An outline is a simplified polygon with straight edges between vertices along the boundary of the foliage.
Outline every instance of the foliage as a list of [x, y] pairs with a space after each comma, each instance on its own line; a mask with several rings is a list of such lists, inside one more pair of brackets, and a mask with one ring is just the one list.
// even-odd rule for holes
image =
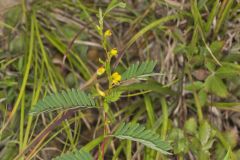
[[138, 124], [130, 123], [126, 124], [124, 123], [119, 126], [119, 128], [114, 132], [113, 136], [118, 138], [121, 139], [126, 139], [134, 141], [139, 142], [151, 148], [166, 154], [170, 154], [166, 151], [169, 151], [171, 148], [170, 144], [161, 140], [160, 136], [153, 131], [145, 128], [144, 126]]
[[82, 91], [81, 91], [77, 89], [70, 89], [66, 91], [62, 91], [61, 93], [55, 93], [45, 97], [41, 100], [39, 101], [38, 102], [30, 112], [30, 113], [37, 114], [41, 112], [51, 111], [54, 110], [61, 109], [80, 108], [92, 108], [96, 107], [96, 104], [92, 96], [88, 95]]
[[136, 78], [140, 76], [144, 76], [145, 74], [149, 74], [153, 72], [154, 67], [155, 67], [157, 62], [155, 61], [147, 61], [140, 64], [138, 63], [133, 64], [122, 74], [122, 78], [123, 80], [127, 80], [132, 78]]
[[240, 83], [239, 79], [240, 69], [239, 2], [232, 0], [193, 0], [180, 2], [176, 1], [131, 1], [127, 0], [123, 2], [117, 0], [101, 1], [71, 1], [67, 0], [51, 1], [10, 1], [4, 4], [0, 2], [0, 153], [1, 160], [18, 159], [50, 159], [57, 156], [72, 160], [76, 156], [93, 155], [94, 159], [141, 159], [214, 159], [218, 160], [227, 159], [236, 160], [240, 159], [239, 127]]

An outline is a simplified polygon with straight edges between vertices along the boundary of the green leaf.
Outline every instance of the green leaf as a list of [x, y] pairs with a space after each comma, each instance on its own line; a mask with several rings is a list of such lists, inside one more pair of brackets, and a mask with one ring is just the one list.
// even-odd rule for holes
[[203, 148], [201, 149], [206, 151], [212, 148], [213, 147], [213, 143], [217, 140], [213, 139], [211, 139], [202, 147]]
[[210, 48], [213, 54], [218, 57], [219, 56], [222, 49], [224, 45], [224, 41], [215, 41], [211, 43]]
[[145, 90], [150, 90], [161, 94], [164, 95], [168, 94], [173, 95], [176, 93], [173, 91], [168, 87], [166, 87], [159, 83], [154, 81], [149, 81], [145, 83], [137, 83], [125, 86], [120, 86], [116, 88], [117, 90], [122, 91], [128, 91]]
[[228, 93], [227, 89], [224, 83], [223, 82], [218, 76], [214, 75], [210, 75], [206, 80], [205, 83], [205, 87], [207, 91], [215, 94], [220, 97], [227, 97]]
[[214, 4], [213, 3], [213, 7], [212, 7], [209, 15], [208, 16], [207, 21], [205, 27], [206, 33], [207, 31], [208, 35], [211, 28], [212, 22], [213, 24], [214, 19], [217, 14], [219, 9], [220, 3], [218, 0], [216, 0]]
[[199, 152], [198, 150], [198, 154], [197, 152], [198, 156], [197, 159], [200, 160], [209, 160], [210, 158], [210, 152], [205, 150], [200, 150]]
[[200, 14], [199, 9], [197, 5], [197, 1], [195, 0], [191, 0], [190, 3], [191, 1], [190, 5], [191, 3], [191, 10], [195, 25], [200, 27], [201, 30], [203, 30], [204, 22], [202, 18], [201, 13]]
[[87, 152], [82, 149], [79, 151], [69, 152], [55, 158], [52, 159], [54, 160], [93, 160], [93, 157]]
[[105, 98], [105, 99], [108, 103], [112, 102], [116, 102], [120, 97], [122, 93], [122, 91], [112, 90]]
[[173, 143], [174, 148], [173, 151], [174, 149], [174, 154], [187, 153], [189, 150], [189, 143], [185, 135], [184, 134], [183, 130], [182, 130], [178, 128], [172, 128], [168, 136], [170, 141], [174, 142]]
[[198, 93], [199, 98], [201, 106], [204, 106], [206, 104], [207, 100], [207, 94], [205, 90], [203, 89], [201, 89]]
[[196, 81], [192, 83], [185, 86], [185, 89], [191, 91], [197, 91], [201, 89], [202, 87], [203, 89], [203, 83], [199, 81]]
[[224, 146], [220, 143], [216, 143], [216, 150], [215, 148], [216, 156], [216, 160], [223, 160], [226, 154], [226, 150]]
[[179, 141], [177, 142], [175, 147], [174, 148], [174, 152], [175, 154], [186, 153], [189, 151], [189, 141], [188, 143], [187, 138], [182, 138], [177, 140]]
[[148, 147], [158, 151], [164, 154], [170, 154], [168, 151], [172, 149], [172, 148], [169, 143], [166, 142], [160, 139], [160, 136], [153, 131], [145, 128], [144, 126], [136, 123], [126, 123], [128, 124], [122, 123], [118, 129], [114, 132], [113, 136], [120, 139], [125, 139], [134, 141], [139, 142]]
[[94, 139], [93, 139], [88, 143], [84, 146], [83, 147], [82, 149], [85, 149], [83, 150], [89, 152], [97, 146], [104, 140], [104, 136], [103, 135], [98, 137]]
[[197, 129], [197, 123], [195, 119], [194, 118], [190, 118], [185, 122], [184, 127], [185, 131], [188, 133], [192, 134], [196, 133]]
[[207, 121], [203, 121], [200, 126], [199, 131], [199, 139], [203, 147], [205, 144], [207, 144], [208, 141], [211, 135], [211, 127]]
[[214, 35], [212, 36], [216, 37], [219, 32], [221, 28], [223, 28], [224, 23], [226, 19], [230, 17], [231, 16], [228, 16], [231, 10], [232, 5], [234, 4], [234, 0], [230, 0], [226, 1], [225, 5], [222, 5], [220, 6], [224, 8], [220, 8], [220, 13], [219, 11], [218, 17], [219, 17], [214, 30]]
[[224, 65], [220, 67], [215, 73], [218, 77], [223, 78], [233, 78], [235, 76], [239, 76], [240, 74], [240, 65], [239, 65], [232, 63], [224, 63], [226, 64], [222, 64]]
[[32, 114], [37, 114], [42, 112], [51, 111], [59, 109], [81, 108], [92, 108], [96, 107], [95, 101], [94, 101], [92, 96], [88, 95], [84, 92], [77, 89], [71, 89], [73, 90], [68, 89], [67, 91], [63, 91], [60, 93], [56, 93], [49, 95], [45, 97], [36, 104], [30, 112]]
[[215, 61], [214, 61], [210, 59], [206, 59], [205, 62], [205, 64], [204, 64], [206, 68], [210, 71], [214, 73], [216, 68], [216, 64]]
[[231, 153], [231, 149], [229, 148], [227, 153], [224, 158], [224, 160], [231, 160], [231, 156], [230, 155]]
[[199, 9], [200, 10], [206, 5], [207, 1], [208, 0], [201, 0], [197, 1], [197, 6]]
[[157, 62], [155, 61], [145, 61], [147, 62], [142, 62], [140, 65], [139, 62], [131, 65], [122, 75], [122, 80], [126, 80], [134, 78], [136, 78], [143, 75], [152, 73], [155, 66], [156, 66]]
[[223, 134], [223, 135], [226, 140], [231, 148], [233, 148], [237, 146], [238, 144], [238, 133], [237, 129], [230, 129]]
[[115, 8], [120, 7], [121, 8], [125, 8], [126, 7], [126, 3], [122, 2], [117, 2], [117, 0], [112, 0], [110, 4], [108, 6], [104, 14], [104, 16], [108, 14], [109, 12]]

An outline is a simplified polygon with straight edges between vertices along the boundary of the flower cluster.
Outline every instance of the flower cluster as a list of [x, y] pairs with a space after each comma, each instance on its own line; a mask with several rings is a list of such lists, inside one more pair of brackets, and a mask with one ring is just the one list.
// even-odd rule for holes
[[109, 67], [108, 67], [110, 64], [111, 58], [118, 55], [118, 51], [117, 48], [113, 48], [109, 49], [110, 50], [106, 49], [108, 48], [106, 44], [107, 42], [107, 38], [111, 36], [112, 36], [112, 34], [111, 30], [107, 29], [109, 30], [107, 30], [102, 34], [103, 36], [103, 45], [105, 50], [108, 50], [108, 51], [106, 51], [107, 56], [107, 60], [106, 61], [102, 61], [100, 58], [100, 63], [104, 64], [103, 65], [97, 69], [97, 75], [100, 76], [104, 74], [106, 72], [109, 78], [110, 84], [111, 85], [118, 85], [121, 80], [121, 76], [118, 72], [114, 72], [112, 75]]

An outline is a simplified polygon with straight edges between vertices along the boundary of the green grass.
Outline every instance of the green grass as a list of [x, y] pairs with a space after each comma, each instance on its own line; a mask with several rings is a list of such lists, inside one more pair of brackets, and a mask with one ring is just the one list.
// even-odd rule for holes
[[[1, 160], [24, 159], [50, 159], [75, 150], [84, 149], [84, 155], [90, 154], [93, 158], [106, 159], [187, 159], [191, 157], [202, 160], [209, 159], [230, 159], [235, 160], [240, 159], [240, 153], [238, 131], [240, 127], [238, 120], [239, 115], [240, 87], [239, 78], [240, 74], [239, 45], [240, 40], [239, 27], [239, 14], [240, 6], [238, 2], [233, 0], [208, 0], [193, 0], [182, 2], [169, 0], [163, 1], [126, 1], [126, 6], [122, 3], [115, 6], [117, 0], [108, 3], [88, 1], [71, 1], [67, 0], [51, 1], [38, 0], [28, 4], [24, 1], [19, 1], [19, 5], [4, 10], [4, 16], [0, 22], [0, 154]], [[44, 96], [69, 88], [81, 89], [91, 94], [96, 102], [97, 109], [85, 109], [59, 110], [51, 112], [45, 112], [34, 116], [29, 113]], [[130, 129], [122, 135], [121, 139], [116, 139], [112, 136], [122, 122], [134, 124], [139, 123], [155, 133], [171, 144], [170, 155], [165, 155], [155, 150], [153, 144], [149, 144], [140, 137], [134, 138]], [[107, 73], [115, 71], [122, 73], [129, 68], [127, 77], [116, 86], [108, 85], [107, 81], [112, 81], [111, 76], [96, 76], [96, 69], [102, 65], [99, 59], [106, 60], [105, 48], [117, 48], [119, 52], [106, 67]], [[138, 62], [143, 62], [153, 60], [157, 62], [156, 66], [153, 71], [143, 76], [133, 73], [140, 68], [132, 66]], [[95, 26], [99, 24], [99, 8], [106, 14], [100, 30]], [[112, 30], [112, 36], [105, 41], [100, 33], [108, 29]], [[103, 91], [110, 91], [107, 96], [108, 101], [103, 101], [104, 97], [98, 96]], [[150, 141], [155, 138], [151, 136]]]

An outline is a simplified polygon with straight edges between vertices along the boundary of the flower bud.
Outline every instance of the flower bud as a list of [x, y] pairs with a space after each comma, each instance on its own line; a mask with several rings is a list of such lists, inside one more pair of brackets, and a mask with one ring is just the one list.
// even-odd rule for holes
[[97, 75], [99, 75], [99, 76], [103, 74], [105, 72], [105, 68], [103, 67], [99, 67], [97, 70]]
[[114, 49], [111, 49], [110, 54], [112, 56], [116, 56], [118, 54], [118, 50], [116, 48], [112, 48]]
[[106, 37], [110, 37], [112, 34], [111, 29], [110, 31], [109, 29], [105, 31], [104, 36]]

